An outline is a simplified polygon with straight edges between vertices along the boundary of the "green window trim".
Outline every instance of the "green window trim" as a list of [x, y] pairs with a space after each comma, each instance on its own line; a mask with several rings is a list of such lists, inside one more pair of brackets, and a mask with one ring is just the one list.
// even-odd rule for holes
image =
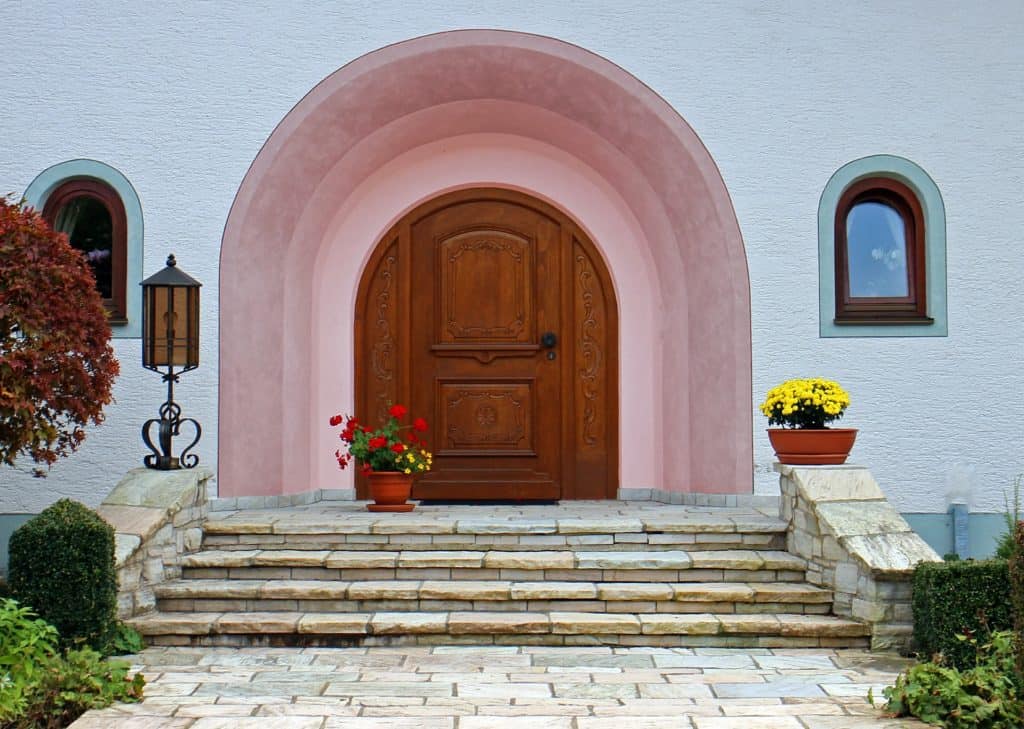
[[141, 338], [141, 288], [138, 284], [143, 279], [143, 217], [141, 204], [135, 189], [121, 172], [102, 162], [85, 159], [75, 159], [51, 166], [38, 175], [24, 192], [25, 203], [41, 212], [50, 196], [63, 183], [75, 179], [94, 179], [105, 183], [117, 193], [124, 205], [126, 220], [127, 255], [126, 260], [126, 323], [111, 322], [113, 338]]
[[[939, 189], [931, 178], [921, 167], [906, 159], [891, 155], [873, 155], [849, 162], [834, 173], [823, 190], [818, 207], [819, 323], [821, 337], [924, 337], [948, 336], [947, 312], [946, 241], [945, 208]], [[925, 230], [926, 288], [927, 315], [932, 319], [932, 323], [890, 323], [835, 324], [836, 301], [835, 218], [837, 207], [844, 192], [857, 182], [872, 177], [885, 177], [901, 182], [913, 191], [922, 207]]]

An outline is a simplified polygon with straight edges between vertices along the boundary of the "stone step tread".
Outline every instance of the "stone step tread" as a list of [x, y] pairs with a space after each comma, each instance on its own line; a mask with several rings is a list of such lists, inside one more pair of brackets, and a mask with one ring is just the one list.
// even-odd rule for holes
[[255, 612], [233, 613], [209, 612], [205, 613], [153, 613], [129, 619], [127, 623], [146, 636], [170, 635], [191, 636], [222, 634], [250, 635], [287, 634], [367, 636], [372, 635], [503, 635], [542, 634], [598, 636], [603, 635], [772, 636], [839, 638], [865, 637], [871, 633], [868, 625], [831, 616], [780, 614], [737, 615], [733, 614], [654, 614], [632, 613], [613, 614], [574, 612], [396, 612], [350, 613]]
[[206, 534], [339, 534], [409, 534], [430, 535], [453, 534], [494, 535], [563, 535], [629, 533], [784, 533], [789, 525], [783, 520], [754, 513], [733, 515], [701, 513], [656, 514], [634, 517], [509, 518], [482, 518], [458, 519], [420, 515], [414, 512], [407, 515], [392, 514], [385, 518], [356, 510], [334, 518], [321, 518], [238, 512], [225, 517], [210, 517], [203, 526]]
[[379, 581], [197, 579], [186, 579], [157, 585], [155, 595], [162, 599], [339, 600], [474, 600], [478, 601], [547, 600], [660, 601], [724, 603], [829, 603], [832, 599], [831, 591], [809, 584], [768, 582], [674, 583], [474, 581], [395, 580]]
[[375, 569], [470, 568], [536, 570], [593, 569], [631, 570], [704, 569], [758, 570], [779, 570], [800, 571], [806, 569], [806, 561], [787, 552], [775, 550], [747, 550], [739, 549], [683, 551], [679, 550], [635, 551], [504, 551], [498, 550], [476, 551], [376, 551], [254, 549], [250, 550], [207, 550], [184, 556], [181, 565], [186, 568], [297, 567], [316, 567], [344, 569]]

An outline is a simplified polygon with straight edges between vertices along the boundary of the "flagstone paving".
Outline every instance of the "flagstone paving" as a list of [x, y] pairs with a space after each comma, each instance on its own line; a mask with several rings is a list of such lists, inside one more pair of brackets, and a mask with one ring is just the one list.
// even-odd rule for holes
[[895, 655], [853, 650], [497, 646], [357, 647], [353, 648], [152, 648], [130, 658], [148, 679], [143, 703], [89, 712], [71, 726], [75, 729], [621, 729], [625, 721], [630, 729], [849, 729], [925, 727], [918, 721], [886, 719], [866, 701], [869, 689], [877, 696], [909, 664]]

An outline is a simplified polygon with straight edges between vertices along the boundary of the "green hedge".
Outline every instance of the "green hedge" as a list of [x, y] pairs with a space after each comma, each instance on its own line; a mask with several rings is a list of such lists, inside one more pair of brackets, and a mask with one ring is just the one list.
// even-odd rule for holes
[[950, 664], [962, 670], [975, 666], [976, 650], [970, 643], [957, 638], [958, 634], [984, 638], [992, 631], [1010, 630], [1013, 626], [1008, 565], [1005, 560], [921, 563], [914, 572], [913, 596], [914, 636], [917, 649], [925, 659], [940, 652]]
[[[1016, 647], [1017, 651], [1016, 664], [1018, 676], [1024, 684], [1024, 520], [1016, 522], [1014, 533], [1014, 546], [1009, 562], [1009, 573], [1011, 588], [1011, 600], [1014, 617], [1016, 634], [1018, 638]], [[1024, 685], [1020, 691], [1024, 695]]]
[[114, 530], [102, 518], [82, 504], [64, 498], [17, 529], [10, 538], [9, 584], [12, 596], [22, 604], [29, 606], [44, 620], [56, 627], [63, 647], [79, 647], [83, 644], [104, 652], [116, 628], [116, 603], [117, 583], [114, 560]]

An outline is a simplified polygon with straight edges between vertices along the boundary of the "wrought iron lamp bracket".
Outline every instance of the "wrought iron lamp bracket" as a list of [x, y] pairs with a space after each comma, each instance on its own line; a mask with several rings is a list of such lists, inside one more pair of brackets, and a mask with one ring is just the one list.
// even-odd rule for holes
[[[171, 470], [183, 468], [194, 468], [199, 462], [198, 456], [190, 452], [200, 440], [202, 431], [200, 424], [194, 418], [181, 418], [182, 409], [173, 399], [173, 386], [179, 379], [180, 372], [176, 373], [172, 367], [161, 377], [168, 385], [167, 401], [160, 406], [158, 418], [149, 419], [142, 425], [142, 439], [152, 453], [143, 457], [144, 465], [149, 468], [160, 470]], [[173, 438], [180, 436], [181, 426], [191, 424], [195, 430], [195, 437], [181, 452], [180, 456], [174, 458], [172, 450]], [[159, 449], [154, 445], [151, 435], [153, 425], [157, 426], [157, 438]], [[194, 368], [186, 368], [183, 372]], [[160, 371], [151, 366], [154, 371]]]

